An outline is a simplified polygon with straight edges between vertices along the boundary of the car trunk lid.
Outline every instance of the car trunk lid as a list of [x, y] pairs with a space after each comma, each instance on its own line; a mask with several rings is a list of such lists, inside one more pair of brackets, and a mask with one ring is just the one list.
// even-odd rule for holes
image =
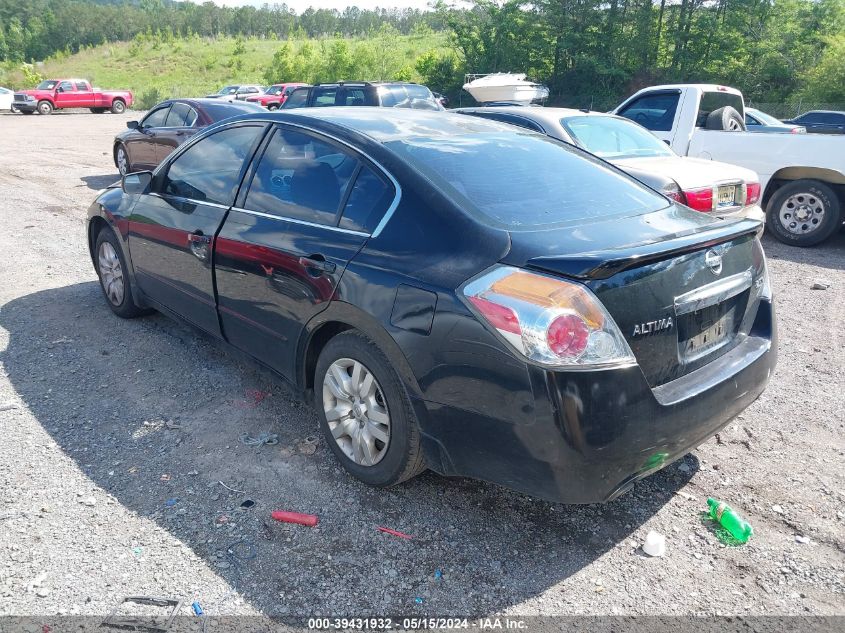
[[511, 231], [511, 250], [502, 262], [580, 281], [589, 287], [611, 314], [631, 348], [649, 383], [656, 386], [677, 378], [710, 362], [729, 350], [749, 332], [756, 313], [763, 270], [763, 254], [756, 237], [760, 224], [752, 220], [730, 221], [715, 220], [680, 207], [670, 207], [652, 213], [542, 231]]

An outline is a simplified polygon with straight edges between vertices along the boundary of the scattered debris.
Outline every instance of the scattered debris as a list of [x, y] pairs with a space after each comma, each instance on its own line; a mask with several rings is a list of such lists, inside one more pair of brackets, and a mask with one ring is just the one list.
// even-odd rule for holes
[[138, 472], [138, 467], [136, 466], [132, 466], [126, 470], [130, 474], [134, 474]]
[[316, 451], [317, 446], [319, 442], [319, 438], [315, 436], [308, 436], [297, 445], [297, 450], [300, 454], [307, 455], [313, 455]]
[[693, 495], [682, 491], [677, 491], [675, 494], [689, 501], [694, 501], [698, 498]]
[[15, 410], [20, 408], [19, 404], [15, 402], [7, 402], [3, 403], [0, 403], [0, 411], [6, 411]]
[[647, 535], [644, 543], [642, 547], [643, 551], [649, 556], [656, 557], [661, 557], [665, 555], [666, 549], [665, 536], [657, 532], [652, 530]]
[[689, 465], [684, 462], [681, 462], [678, 466], [677, 468], [680, 472], [687, 473], [691, 470]]
[[291, 448], [282, 446], [279, 450], [281, 457], [285, 458], [289, 457], [293, 455], [293, 451]]
[[250, 499], [246, 499], [239, 506], [243, 509], [247, 509], [251, 508], [255, 505], [255, 501]]
[[187, 473], [188, 476], [198, 476], [199, 474], [199, 472], [195, 470], [192, 470]]
[[223, 514], [216, 519], [215, 523], [219, 525], [227, 524], [230, 520], [230, 519], [227, 515]]
[[779, 514], [784, 514], [784, 510], [781, 505], [776, 504], [771, 507], [772, 511]]
[[829, 280], [820, 278], [819, 279], [815, 279], [811, 286], [811, 290], [825, 290], [831, 287], [831, 283]]
[[244, 444], [248, 446], [252, 446], [273, 445], [278, 444], [278, 435], [274, 433], [264, 432], [256, 437], [252, 437], [247, 434], [242, 434], [239, 439]]
[[165, 506], [170, 507], [174, 506], [178, 503], [178, 499], [176, 498], [172, 498], [165, 501]]
[[400, 538], [407, 539], [411, 539], [414, 537], [407, 534], [393, 529], [381, 526], [377, 526], [377, 530]]
[[195, 616], [202, 616], [204, 612], [199, 602], [197, 601], [196, 601], [192, 603], [191, 607]]
[[421, 597], [416, 597], [415, 599], [415, 603], [418, 604], [422, 604], [424, 603], [424, 599]]
[[174, 430], [178, 430], [182, 428], [182, 426], [174, 421], [169, 419], [165, 421], [165, 425], [167, 429]]
[[228, 486], [223, 482], [222, 481], [218, 481], [219, 484], [229, 491], [241, 494], [245, 494], [247, 492], [245, 491], [239, 490], [232, 488]]
[[142, 557], [143, 552], [143, 548], [141, 546], [137, 546], [132, 549], [134, 555], [138, 558]]
[[246, 389], [244, 393], [246, 398], [243, 402], [236, 404], [238, 406], [254, 408], [260, 405], [265, 399], [271, 395], [270, 391], [263, 391], [256, 389]]
[[[142, 596], [129, 596], [124, 598], [102, 622], [100, 626], [133, 630], [143, 630], [159, 632], [167, 631], [172, 623], [175, 616], [181, 607], [181, 601], [171, 599]], [[159, 617], [146, 616], [140, 617], [118, 616], [118, 611], [127, 604], [140, 605], [158, 607], [169, 609], [169, 613]]]
[[808, 537], [801, 535], [796, 535], [795, 540], [797, 542], [803, 544], [807, 544], [811, 543], [811, 539]]
[[161, 475], [160, 480], [160, 481], [164, 482], [168, 482], [172, 479], [171, 474], [167, 473]]
[[93, 507], [96, 503], [96, 498], [93, 496], [82, 497], [82, 498], [78, 499], [78, 502], [84, 505], [89, 507]]
[[437, 569], [434, 573], [434, 579], [437, 580], [441, 580], [443, 575], [441, 570]]
[[33, 579], [28, 583], [26, 588], [28, 593], [32, 593], [36, 589], [41, 587], [43, 583], [48, 577], [49, 573], [45, 571], [41, 573]]
[[310, 527], [313, 527], [317, 525], [319, 520], [317, 515], [277, 510], [270, 513], [273, 520], [282, 522], [298, 524]]

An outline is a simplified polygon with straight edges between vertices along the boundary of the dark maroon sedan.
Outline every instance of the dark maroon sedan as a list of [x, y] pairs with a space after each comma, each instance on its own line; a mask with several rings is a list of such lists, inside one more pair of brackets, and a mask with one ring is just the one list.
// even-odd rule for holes
[[259, 105], [242, 102], [227, 102], [214, 99], [199, 98], [167, 100], [155, 106], [139, 121], [127, 121], [127, 130], [115, 136], [113, 153], [115, 164], [122, 175], [136, 171], [153, 169], [171, 153], [180, 144], [207, 126], [233, 116], [264, 111]]

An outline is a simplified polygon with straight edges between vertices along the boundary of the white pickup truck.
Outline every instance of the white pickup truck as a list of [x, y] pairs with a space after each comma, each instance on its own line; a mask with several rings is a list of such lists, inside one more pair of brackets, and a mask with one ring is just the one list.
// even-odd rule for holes
[[845, 204], [845, 136], [778, 134], [753, 134], [745, 131], [743, 95], [737, 89], [707, 84], [680, 84], [651, 87], [638, 91], [612, 112], [641, 124], [670, 145], [678, 154], [733, 163], [753, 170], [758, 173], [763, 191], [762, 200], [768, 231], [783, 242], [798, 246], [810, 246], [824, 241], [843, 225]]

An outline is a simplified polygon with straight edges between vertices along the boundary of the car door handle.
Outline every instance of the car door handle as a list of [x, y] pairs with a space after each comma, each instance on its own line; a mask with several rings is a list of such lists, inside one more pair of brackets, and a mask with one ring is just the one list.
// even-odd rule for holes
[[308, 257], [300, 257], [298, 261], [304, 267], [322, 271], [328, 273], [335, 273], [337, 266], [332, 262], [326, 261], [322, 255], [313, 255]]

